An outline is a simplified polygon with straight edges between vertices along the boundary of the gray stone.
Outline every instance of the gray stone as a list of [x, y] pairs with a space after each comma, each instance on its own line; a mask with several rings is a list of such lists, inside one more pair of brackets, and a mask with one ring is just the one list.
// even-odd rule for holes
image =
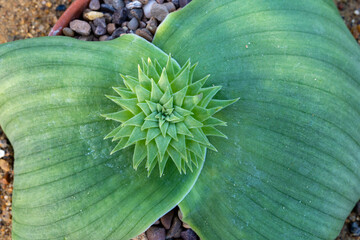
[[70, 22], [70, 28], [77, 33], [83, 36], [89, 36], [91, 31], [91, 27], [90, 24], [85, 21], [79, 20], [74, 20]]
[[96, 26], [100, 26], [104, 28], [106, 28], [106, 22], [104, 17], [100, 18], [98, 18], [93, 21], [94, 25]]
[[142, 3], [139, 1], [134, 1], [132, 2], [128, 2], [130, 3], [126, 4], [126, 8], [131, 9], [136, 8], [140, 8], [142, 7]]
[[134, 17], [140, 21], [142, 19], [143, 15], [143, 10], [141, 8], [137, 9], [133, 8], [135, 9], [130, 10], [129, 17], [129, 18], [133, 18]]
[[163, 4], [167, 9], [169, 13], [175, 11], [176, 9], [175, 5], [171, 2], [167, 2]]
[[67, 27], [66, 27], [62, 29], [63, 34], [66, 36], [73, 37], [75, 33], [74, 32], [73, 30]]
[[163, 5], [161, 5], [156, 3], [152, 5], [151, 10], [151, 16], [156, 18], [160, 22], [164, 20], [169, 13], [168, 9]]
[[163, 228], [155, 227], [153, 226], [149, 228], [146, 232], [147, 238], [150, 240], [165, 240], [165, 229]]
[[170, 229], [172, 220], [174, 215], [174, 210], [172, 210], [166, 214], [162, 217], [161, 218], [160, 220], [162, 224], [166, 230]]
[[164, 3], [164, 0], [156, 0], [157, 3], [162, 4]]
[[96, 36], [100, 36], [105, 35], [107, 31], [105, 30], [107, 29], [101, 26], [97, 26], [94, 32], [94, 33]]
[[177, 9], [179, 6], [179, 0], [171, 0], [171, 1], [176, 7]]
[[153, 34], [155, 34], [155, 33], [157, 29], [158, 24], [157, 20], [153, 17], [151, 17], [149, 21], [148, 20], [146, 28]]
[[190, 0], [179, 0], [179, 7], [183, 8], [184, 7], [189, 3], [192, 1]]
[[193, 230], [189, 229], [188, 229], [185, 231], [181, 232], [181, 238], [184, 240], [198, 240], [198, 238], [196, 234]]
[[119, 9], [124, 7], [125, 5], [123, 0], [112, 0], [112, 5], [115, 9]]
[[123, 23], [126, 19], [128, 15], [127, 9], [125, 8], [121, 8], [123, 9], [119, 9], [115, 11], [112, 17], [112, 22], [119, 25]]
[[99, 10], [100, 8], [100, 4], [99, 0], [91, 0], [89, 4], [89, 8], [92, 10]]
[[139, 23], [137, 19], [136, 18], [132, 18], [129, 22], [128, 24], [128, 28], [131, 30], [135, 30], [139, 27]]
[[115, 9], [112, 5], [108, 4], [101, 4], [101, 8], [100, 9], [102, 12], [113, 13], [115, 12]]
[[145, 28], [141, 28], [143, 29], [137, 29], [135, 33], [137, 35], [142, 37], [150, 42], [153, 40], [153, 36], [150, 31]]
[[118, 37], [122, 34], [127, 32], [122, 28], [120, 28], [122, 27], [118, 28], [113, 32], [111, 36], [112, 38], [113, 39]]
[[112, 20], [112, 15], [109, 13], [105, 13], [104, 16], [106, 23], [110, 23]]
[[151, 16], [151, 11], [152, 5], [156, 3], [155, 0], [149, 0], [149, 2], [145, 5], [143, 7], [144, 14], [146, 18], [150, 18]]
[[175, 237], [175, 236], [179, 231], [181, 227], [182, 224], [180, 220], [176, 215], [173, 220], [173, 222], [170, 229], [169, 230], [166, 235], [166, 238], [171, 238]]
[[109, 36], [110, 35], [104, 35], [99, 37], [99, 41], [106, 41]]

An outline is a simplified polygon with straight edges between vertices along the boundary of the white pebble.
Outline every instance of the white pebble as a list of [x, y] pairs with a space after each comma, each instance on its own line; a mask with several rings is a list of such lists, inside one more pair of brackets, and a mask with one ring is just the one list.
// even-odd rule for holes
[[143, 6], [144, 16], [145, 14], [146, 18], [150, 19], [151, 17], [151, 10], [152, 6], [155, 2], [155, 0], [150, 0], [147, 4]]
[[360, 11], [359, 10], [355, 10], [354, 13], [356, 15], [360, 15]]
[[138, 1], [134, 1], [129, 3], [126, 5], [126, 8], [131, 9], [136, 8], [140, 8], [142, 7], [142, 3]]
[[4, 157], [5, 155], [5, 151], [1, 149], [0, 150], [0, 158]]

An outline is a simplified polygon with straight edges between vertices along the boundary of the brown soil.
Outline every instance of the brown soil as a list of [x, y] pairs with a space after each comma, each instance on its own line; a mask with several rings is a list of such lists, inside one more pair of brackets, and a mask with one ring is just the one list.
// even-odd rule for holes
[[[57, 7], [62, 4], [67, 7], [73, 0], [18, 0], [12, 1], [4, 0], [0, 0], [0, 43], [3, 43], [20, 39], [44, 36], [46, 36], [50, 29], [56, 22], [62, 11], [56, 11]], [[12, 192], [13, 170], [13, 161], [14, 161], [12, 148], [6, 137], [0, 128], [0, 150], [5, 150], [5, 156], [0, 159], [0, 216], [0, 239], [7, 240], [11, 240], [11, 206]], [[360, 0], [335, 0], [341, 15], [355, 38], [360, 44], [360, 15], [358, 11], [360, 11]], [[336, 240], [360, 240], [360, 229], [358, 230], [359, 236], [353, 233], [356, 229], [357, 221], [360, 226], [360, 204], [359, 202], [352, 212], [346, 220], [342, 231]]]

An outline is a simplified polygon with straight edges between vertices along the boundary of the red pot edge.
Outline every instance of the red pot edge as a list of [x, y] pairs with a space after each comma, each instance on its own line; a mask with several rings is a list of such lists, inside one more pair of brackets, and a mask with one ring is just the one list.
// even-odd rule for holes
[[61, 16], [49, 33], [48, 36], [51, 36], [62, 35], [62, 29], [66, 27], [67, 27], [71, 20], [72, 20], [80, 16], [82, 12], [88, 5], [90, 1], [91, 0], [75, 0], [67, 9]]

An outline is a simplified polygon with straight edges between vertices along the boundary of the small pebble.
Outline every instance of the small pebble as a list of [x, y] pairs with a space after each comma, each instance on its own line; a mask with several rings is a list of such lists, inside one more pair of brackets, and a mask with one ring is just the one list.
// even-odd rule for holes
[[155, 227], [153, 226], [149, 228], [146, 232], [147, 238], [150, 240], [165, 240], [165, 229], [163, 228]]
[[146, 5], [148, 2], [148, 0], [138, 0], [143, 4], [141, 5]]
[[119, 37], [120, 35], [121, 34], [127, 32], [122, 28], [119, 28], [115, 29], [115, 30], [112, 34], [112, 36], [111, 34], [112, 39]]
[[161, 218], [160, 220], [162, 224], [166, 230], [170, 229], [172, 220], [174, 215], [174, 210], [172, 210], [166, 214], [162, 217]]
[[351, 224], [350, 231], [351, 232], [353, 236], [360, 236], [360, 228], [358, 222], [354, 222]]
[[181, 238], [184, 240], [197, 240], [198, 238], [196, 234], [193, 230], [189, 229], [188, 230], [181, 232]]
[[359, 10], [355, 10], [354, 13], [356, 16], [360, 15], [360, 11]]
[[84, 14], [84, 18], [87, 20], [94, 20], [98, 18], [101, 18], [105, 15], [101, 12], [93, 11], [89, 11], [91, 12], [88, 12]]
[[114, 23], [109, 23], [107, 26], [107, 31], [110, 35], [115, 31], [116, 27]]
[[90, 35], [88, 36], [82, 36], [78, 37], [78, 40], [87, 41], [92, 41], [94, 37], [92, 36], [94, 35]]
[[106, 41], [109, 36], [110, 35], [104, 35], [99, 37], [99, 41]]
[[95, 32], [94, 30], [94, 34], [97, 36], [100, 36], [105, 35], [107, 31], [105, 30], [107, 29], [101, 26], [97, 26]]
[[146, 28], [154, 35], [157, 29], [158, 24], [157, 20], [153, 17], [151, 17], [149, 21], [148, 20]]
[[90, 24], [85, 21], [79, 20], [74, 20], [70, 22], [70, 28], [74, 31], [83, 36], [87, 36], [89, 35], [91, 31], [91, 27]]
[[92, 10], [99, 10], [100, 8], [100, 4], [99, 0], [91, 0], [89, 4], [89, 8]]
[[134, 17], [140, 21], [142, 19], [143, 15], [143, 11], [140, 7], [140, 9], [134, 9], [130, 10], [129, 17], [129, 18], [133, 18]]
[[159, 4], [163, 4], [164, 2], [164, 0], [157, 0], [155, 1]]
[[160, 22], [164, 20], [169, 13], [168, 9], [163, 5], [161, 5], [156, 3], [152, 5], [151, 10], [151, 16], [156, 18]]
[[112, 17], [112, 22], [119, 25], [126, 20], [126, 19], [128, 15], [128, 13], [126, 9], [125, 8], [121, 8], [123, 9], [116, 10]]
[[[170, 229], [169, 230], [166, 235], [166, 238], [171, 238], [175, 237], [176, 233], [180, 230], [182, 224], [180, 220], [176, 215], [173, 220], [173, 222]], [[179, 234], [180, 236], [180, 233]]]
[[179, 0], [171, 0], [171, 1], [176, 7], [177, 9], [179, 6]]
[[192, 1], [190, 0], [179, 0], [179, 7], [183, 8], [184, 7], [189, 3]]
[[142, 21], [140, 21], [139, 26], [141, 28], [145, 28], [146, 27], [146, 23]]
[[112, 0], [112, 4], [111, 4], [115, 9], [119, 9], [124, 7], [125, 5], [123, 0]]
[[100, 18], [98, 18], [93, 21], [94, 25], [96, 26], [100, 26], [104, 28], [106, 28], [106, 22], [104, 17]]
[[105, 12], [104, 17], [106, 21], [106, 23], [110, 23], [112, 20], [112, 15], [110, 13], [106, 13]]
[[112, 5], [106, 4], [101, 4], [100, 10], [103, 12], [112, 13], [116, 12], [115, 11], [114, 7]]
[[58, 11], [65, 11], [66, 10], [66, 6], [62, 4], [60, 5], [58, 5], [55, 10]]
[[151, 18], [151, 11], [152, 5], [156, 3], [155, 0], [149, 0], [147, 4], [143, 6], [143, 8], [144, 14], [146, 18]]
[[168, 12], [172, 12], [176, 10], [176, 9], [175, 5], [171, 2], [167, 2], [167, 3], [162, 4], [167, 8]]
[[8, 162], [2, 159], [0, 159], [0, 168], [4, 170], [6, 172], [8, 172], [10, 170], [10, 166]]
[[153, 40], [153, 36], [150, 31], [145, 28], [141, 28], [143, 29], [137, 29], [135, 33], [137, 35], [142, 37], [150, 42]]
[[140, 8], [142, 7], [142, 3], [139, 1], [135, 1], [131, 2], [127, 4], [126, 3], [126, 7], [127, 9]]
[[135, 30], [139, 27], [139, 23], [137, 19], [136, 18], [132, 18], [127, 25], [130, 30]]
[[63, 34], [66, 36], [73, 37], [74, 35], [74, 31], [71, 29], [67, 27], [66, 27], [62, 29]]
[[4, 157], [5, 155], [5, 151], [1, 149], [0, 150], [0, 158]]

